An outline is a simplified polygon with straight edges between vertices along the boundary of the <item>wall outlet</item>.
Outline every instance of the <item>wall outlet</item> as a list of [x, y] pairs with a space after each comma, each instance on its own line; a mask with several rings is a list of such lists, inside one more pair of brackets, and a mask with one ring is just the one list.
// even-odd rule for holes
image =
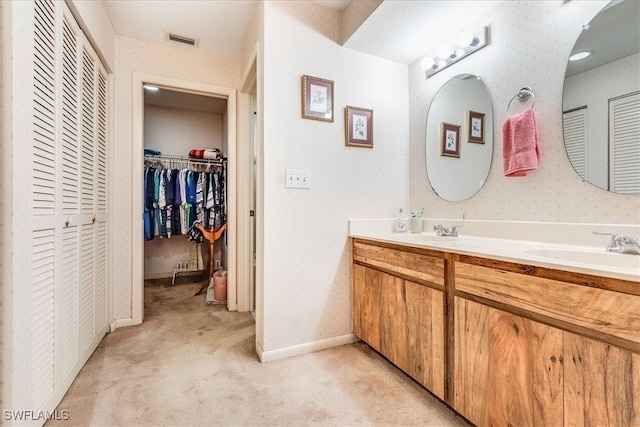
[[310, 189], [310, 170], [295, 169], [291, 169], [287, 168], [285, 171], [285, 188], [291, 188]]

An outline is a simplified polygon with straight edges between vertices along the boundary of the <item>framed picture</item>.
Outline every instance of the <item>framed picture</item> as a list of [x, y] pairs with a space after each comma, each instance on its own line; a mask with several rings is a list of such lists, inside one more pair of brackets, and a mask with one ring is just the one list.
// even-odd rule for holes
[[346, 146], [355, 146], [373, 148], [373, 110], [369, 109], [350, 106], [346, 106], [345, 111], [345, 142]]
[[484, 122], [485, 114], [473, 111], [468, 111], [468, 142], [479, 143], [484, 144]]
[[302, 75], [302, 118], [330, 122], [334, 122], [333, 106], [334, 92], [334, 83], [333, 81], [306, 75]]
[[443, 122], [441, 126], [441, 155], [446, 156], [456, 157], [460, 157], [460, 126], [447, 123]]

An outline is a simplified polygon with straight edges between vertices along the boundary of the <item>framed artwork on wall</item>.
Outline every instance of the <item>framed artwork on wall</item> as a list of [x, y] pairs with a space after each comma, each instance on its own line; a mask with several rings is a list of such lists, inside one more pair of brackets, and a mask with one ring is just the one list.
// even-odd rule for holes
[[460, 157], [460, 126], [443, 122], [441, 125], [441, 155], [443, 156]]
[[373, 110], [369, 109], [350, 106], [345, 106], [345, 146], [356, 146], [360, 147], [373, 148]]
[[468, 111], [467, 115], [468, 135], [468, 142], [484, 144], [484, 122], [485, 114], [473, 111]]
[[330, 80], [304, 75], [302, 77], [302, 118], [330, 122], [334, 121], [333, 107], [334, 91], [334, 82]]

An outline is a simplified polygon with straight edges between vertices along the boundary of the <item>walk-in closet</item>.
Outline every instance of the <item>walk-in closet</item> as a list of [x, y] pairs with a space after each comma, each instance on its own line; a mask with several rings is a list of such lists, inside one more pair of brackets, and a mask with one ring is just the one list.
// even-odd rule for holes
[[227, 300], [227, 215], [228, 130], [227, 125], [227, 99], [195, 93], [183, 92], [148, 84], [144, 88], [144, 164], [140, 171], [143, 177], [142, 203], [144, 207], [144, 274], [145, 286], [195, 286], [194, 297], [203, 299], [203, 305], [225, 305]]

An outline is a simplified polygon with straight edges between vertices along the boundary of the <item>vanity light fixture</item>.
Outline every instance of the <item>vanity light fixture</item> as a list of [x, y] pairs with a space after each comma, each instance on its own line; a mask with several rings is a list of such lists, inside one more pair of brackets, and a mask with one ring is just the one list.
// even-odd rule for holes
[[420, 63], [425, 72], [426, 79], [465, 57], [475, 52], [489, 44], [489, 31], [488, 27], [482, 27], [472, 31], [467, 31], [462, 33], [455, 42], [448, 43], [434, 50], [426, 55]]
[[154, 92], [159, 90], [160, 89], [156, 86], [151, 85], [147, 84], [144, 84], [143, 87], [146, 90]]

